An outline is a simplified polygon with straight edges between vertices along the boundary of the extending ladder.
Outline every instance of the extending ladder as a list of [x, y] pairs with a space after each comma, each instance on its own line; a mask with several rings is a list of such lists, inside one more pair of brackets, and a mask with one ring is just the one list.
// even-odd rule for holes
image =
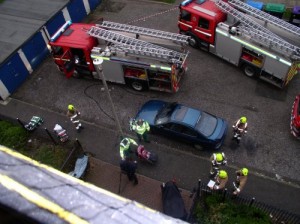
[[299, 37], [300, 37], [300, 28], [283, 20], [269, 14], [253, 7], [239, 0], [229, 0], [229, 3], [237, 8], [246, 12], [246, 13], [251, 15], [266, 22], [268, 22], [283, 29], [296, 35]]
[[126, 24], [122, 24], [108, 21], [102, 21], [101, 23], [96, 25], [97, 26], [111, 30], [123, 31], [137, 34], [150, 36], [162, 39], [165, 39], [173, 41], [180, 44], [188, 44], [189, 36], [175, 33], [158, 30], [147, 28], [130, 25]]
[[267, 29], [254, 21], [249, 17], [243, 13], [235, 9], [227, 3], [224, 2], [219, 0], [215, 2], [217, 6], [221, 9], [234, 17], [239, 21], [240, 21], [242, 25], [240, 27], [244, 28], [240, 31], [245, 32], [249, 34], [253, 40], [260, 44], [263, 42], [266, 46], [270, 47], [274, 50], [278, 51], [280, 54], [283, 51], [289, 55], [290, 57], [294, 56], [296, 57], [300, 57], [300, 48], [291, 44], [288, 42], [279, 37]]
[[88, 32], [88, 34], [94, 37], [102, 39], [109, 42], [113, 43], [113, 49], [117, 50], [132, 54], [156, 58], [165, 60], [171, 63], [177, 63], [181, 64], [185, 58], [187, 54], [178, 52], [176, 51], [165, 48], [143, 41], [133, 38], [107, 30], [97, 27], [93, 26]]

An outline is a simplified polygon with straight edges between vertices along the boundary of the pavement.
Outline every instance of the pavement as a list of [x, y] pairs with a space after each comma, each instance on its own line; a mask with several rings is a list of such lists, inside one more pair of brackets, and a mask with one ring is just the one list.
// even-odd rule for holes
[[[70, 139], [78, 139], [81, 143], [85, 151], [91, 152], [94, 156], [91, 160], [91, 168], [87, 175], [86, 180], [91, 182], [96, 185], [117, 194], [120, 186], [120, 195], [129, 199], [134, 200], [159, 211], [162, 211], [160, 184], [169, 180], [175, 178], [181, 191], [188, 211], [191, 205], [191, 200], [188, 196], [193, 187], [197, 185], [198, 179], [201, 179], [203, 183], [207, 183], [209, 179], [208, 175], [210, 166], [209, 158], [200, 157], [191, 153], [178, 150], [159, 143], [154, 140], [145, 144], [146, 148], [158, 154], [159, 161], [155, 165], [139, 162], [137, 174], [138, 174], [139, 184], [135, 186], [127, 180], [125, 175], [121, 175], [121, 186], [120, 183], [120, 171], [118, 164], [120, 159], [118, 145], [120, 137], [118, 135], [117, 129], [104, 127], [88, 122], [82, 121], [84, 128], [81, 133], [77, 133], [73, 125], [66, 116], [65, 113], [53, 111], [46, 108], [36, 106], [16, 99], [11, 98], [6, 102], [0, 103], [0, 119], [7, 119], [17, 122], [16, 117], [25, 123], [34, 115], [42, 117], [45, 121], [43, 125], [36, 130], [42, 137], [47, 137], [44, 128], [52, 130], [56, 123], [62, 125], [68, 132]], [[241, 195], [247, 197], [254, 197], [259, 201], [284, 210], [300, 215], [300, 187], [295, 184], [282, 181], [268, 177], [254, 171], [250, 170], [248, 181]], [[230, 191], [232, 188], [231, 184], [235, 177], [234, 173], [238, 168], [229, 164], [225, 168], [229, 174], [229, 181], [227, 187]], [[124, 133], [128, 136], [132, 136], [132, 133]], [[155, 136], [150, 135], [150, 138]]]

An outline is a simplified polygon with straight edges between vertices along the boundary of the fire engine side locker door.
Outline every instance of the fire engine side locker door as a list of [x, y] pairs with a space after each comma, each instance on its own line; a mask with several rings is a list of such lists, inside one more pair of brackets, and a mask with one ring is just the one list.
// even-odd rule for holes
[[103, 63], [103, 72], [106, 79], [106, 80], [111, 82], [125, 84], [124, 71], [123, 73], [122, 64], [120, 63], [109, 60], [104, 60]]
[[242, 49], [242, 45], [238, 42], [231, 39], [229, 33], [226, 32], [217, 28], [216, 33], [216, 39], [215, 44], [216, 42], [215, 49], [215, 54], [227, 61], [237, 66], [238, 66], [240, 60]]

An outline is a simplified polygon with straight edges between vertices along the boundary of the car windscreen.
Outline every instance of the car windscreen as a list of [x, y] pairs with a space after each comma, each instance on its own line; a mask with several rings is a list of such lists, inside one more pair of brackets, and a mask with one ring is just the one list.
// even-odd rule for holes
[[217, 123], [217, 118], [205, 112], [202, 112], [199, 120], [196, 125], [196, 129], [203, 135], [208, 137], [208, 136], [212, 135], [216, 127]]
[[173, 102], [175, 103], [166, 103], [162, 109], [160, 110], [156, 116], [155, 120], [155, 124], [160, 125], [158, 124], [163, 124], [169, 121], [172, 114], [177, 105], [177, 103]]

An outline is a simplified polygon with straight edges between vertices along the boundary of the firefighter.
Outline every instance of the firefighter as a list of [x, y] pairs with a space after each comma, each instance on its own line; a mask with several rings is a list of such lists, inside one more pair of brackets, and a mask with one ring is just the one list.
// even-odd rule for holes
[[139, 140], [140, 143], [143, 138], [144, 141], [149, 143], [150, 141], [148, 139], [148, 132], [150, 131], [150, 127], [148, 122], [142, 119], [138, 119], [138, 121], [132, 123], [131, 129], [136, 132], [137, 136]]
[[241, 192], [245, 185], [247, 181], [248, 176], [248, 172], [249, 172], [247, 168], [243, 168], [237, 171], [236, 172], [236, 180], [237, 181], [233, 182], [234, 188], [235, 188], [233, 193], [234, 195], [238, 195]]
[[248, 124], [247, 123], [247, 118], [244, 116], [242, 117], [236, 121], [234, 127], [239, 129], [241, 132], [242, 133], [244, 133], [247, 129]]
[[138, 145], [135, 140], [134, 140], [130, 138], [123, 138], [120, 143], [120, 155], [122, 160], [129, 159], [131, 157], [131, 153], [135, 152], [132, 149], [132, 145], [138, 146], [136, 145]]
[[226, 184], [228, 181], [228, 176], [226, 171], [224, 170], [220, 170], [215, 178], [215, 185], [213, 186], [213, 190], [221, 190], [225, 188]]
[[126, 173], [127, 177], [128, 177], [129, 181], [133, 181], [133, 184], [136, 185], [138, 184], [138, 179], [135, 173], [137, 168], [137, 163], [136, 161], [132, 161], [127, 159], [123, 160], [121, 160], [120, 165], [121, 170]]
[[80, 129], [84, 129], [83, 128], [82, 124], [81, 124], [79, 119], [80, 113], [71, 103], [69, 106], [68, 104], [68, 108], [67, 115], [70, 119], [72, 123], [76, 126], [76, 129], [79, 133]]
[[210, 173], [211, 175], [215, 174], [215, 170], [218, 170], [221, 165], [226, 165], [227, 163], [227, 159], [224, 153], [222, 152], [218, 153], [213, 153], [211, 157], [210, 158], [211, 162], [211, 166]]

